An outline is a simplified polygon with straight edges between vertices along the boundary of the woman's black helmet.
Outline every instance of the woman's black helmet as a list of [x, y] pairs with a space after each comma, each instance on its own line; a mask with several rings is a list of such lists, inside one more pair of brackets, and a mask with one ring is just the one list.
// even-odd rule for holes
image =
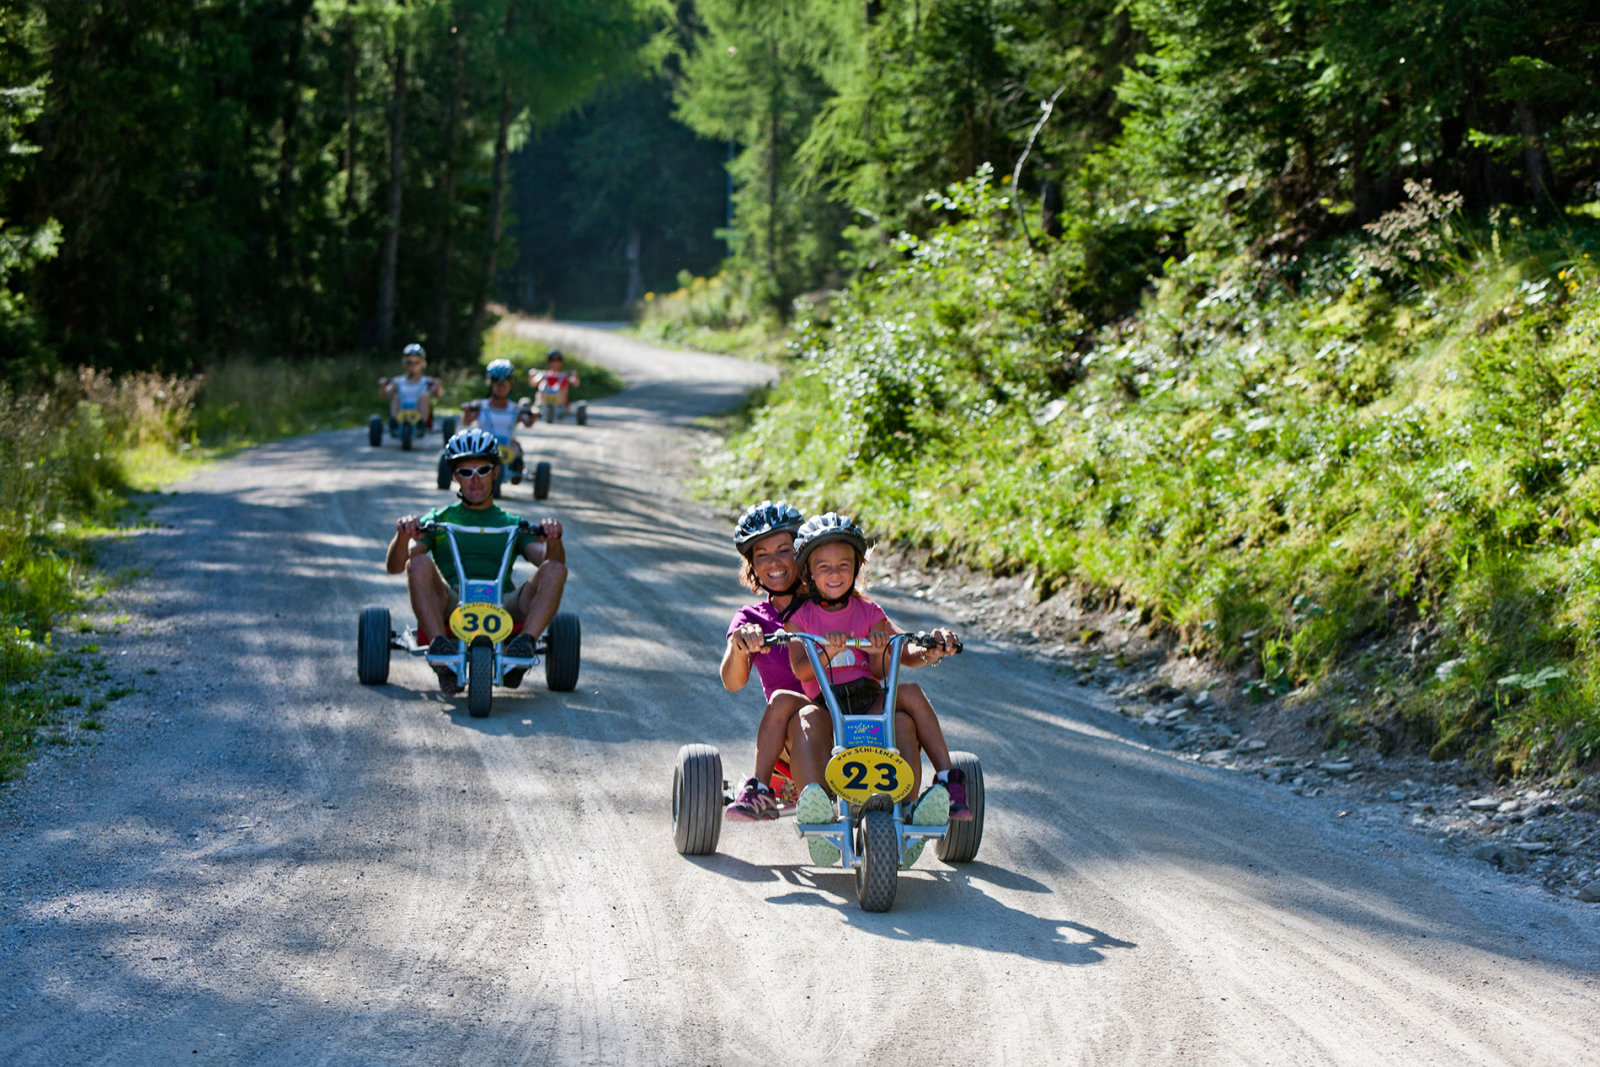
[[804, 517], [800, 511], [785, 501], [774, 502], [765, 500], [746, 510], [737, 523], [733, 538], [734, 543], [741, 553], [747, 556], [755, 542], [777, 533], [787, 533], [794, 534], [801, 529]]
[[801, 580], [806, 580], [809, 573], [807, 567], [810, 554], [822, 545], [834, 542], [845, 542], [855, 549], [858, 568], [867, 551], [866, 535], [851, 519], [833, 512], [828, 512], [811, 518], [803, 523], [796, 534], [795, 549], [797, 563]]

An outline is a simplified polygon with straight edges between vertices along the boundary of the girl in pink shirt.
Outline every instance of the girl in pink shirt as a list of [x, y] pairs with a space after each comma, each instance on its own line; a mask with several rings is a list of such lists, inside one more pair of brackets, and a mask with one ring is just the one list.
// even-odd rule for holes
[[[829, 682], [847, 715], [879, 712], [884, 695], [881, 683], [886, 671], [885, 654], [889, 636], [896, 631], [880, 607], [861, 594], [860, 575], [866, 552], [865, 535], [851, 520], [831, 512], [811, 518], [800, 527], [794, 544], [801, 581], [811, 595], [794, 613], [786, 629], [824, 636]], [[946, 806], [949, 820], [971, 820], [961, 770], [953, 766], [936, 714], [919, 686], [901, 683], [898, 694], [897, 735], [903, 731], [900, 715], [909, 716], [915, 739], [927, 753], [935, 771], [935, 781], [916, 803], [911, 822], [920, 825], [943, 823]], [[903, 666], [935, 665], [958, 643], [954, 632], [943, 628], [933, 631], [939, 642], [933, 649], [907, 646], [900, 659]], [[816, 678], [802, 644], [790, 644], [790, 663], [807, 696], [819, 697], [823, 680]], [[849, 638], [868, 638], [873, 642], [870, 650], [847, 648]], [[915, 788], [920, 782], [920, 756], [912, 761]], [[914, 754], [914, 748], [902, 744], [903, 749]]]

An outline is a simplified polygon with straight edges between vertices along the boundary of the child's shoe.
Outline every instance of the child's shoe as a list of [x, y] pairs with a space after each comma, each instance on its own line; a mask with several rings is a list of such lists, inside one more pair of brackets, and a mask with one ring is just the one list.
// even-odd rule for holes
[[974, 816], [967, 803], [964, 772], [958, 767], [952, 767], [948, 772], [946, 786], [949, 798], [948, 816], [950, 821], [971, 821]]
[[775, 819], [779, 816], [777, 799], [769, 787], [760, 783], [754, 778], [750, 778], [745, 781], [737, 798], [724, 811], [724, 818], [731, 821], [759, 821]]
[[[809, 825], [835, 822], [835, 815], [832, 803], [819, 783], [809, 783], [801, 792], [797, 801], [796, 818], [799, 824]], [[827, 839], [811, 837], [806, 839], [813, 865], [826, 867], [835, 865], [839, 862], [841, 854], [837, 846]]]

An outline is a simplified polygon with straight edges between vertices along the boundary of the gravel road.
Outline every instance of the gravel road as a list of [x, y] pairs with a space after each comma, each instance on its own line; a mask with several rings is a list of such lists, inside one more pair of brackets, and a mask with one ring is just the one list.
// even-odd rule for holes
[[[368, 449], [361, 430], [315, 435], [255, 449], [208, 468], [154, 506], [156, 525], [119, 550], [143, 575], [108, 598], [105, 613], [128, 618], [98, 640], [113, 675], [140, 690], [113, 704], [97, 745], [50, 748], [0, 802], [0, 1064], [603, 1063], [1600, 1063], [1600, 906], [1563, 901], [1448, 857], [1424, 840], [1147, 747], [1107, 697], [970, 634], [966, 654], [916, 677], [931, 689], [953, 747], [979, 753], [987, 779], [988, 825], [978, 861], [955, 869], [927, 854], [903, 876], [893, 912], [864, 914], [844, 871], [811, 868], [790, 824], [728, 824], [716, 856], [677, 856], [670, 834], [670, 771], [681, 743], [718, 745], [729, 777], [748, 773], [758, 699], [722, 692], [715, 671], [726, 620], [741, 600], [725, 517], [683, 500], [679, 485], [705, 435], [695, 417], [728, 406], [768, 372], [753, 363], [661, 351], [592, 331], [539, 325], [541, 335], [619, 369], [631, 387], [591, 406], [589, 425], [536, 426], [523, 440], [555, 468], [551, 498], [535, 505], [524, 486], [510, 490], [511, 509], [565, 521], [571, 574], [564, 606], [583, 620], [583, 674], [575, 693], [548, 693], [537, 668], [518, 692], [497, 691], [491, 718], [469, 719], [463, 698], [442, 698], [423, 662], [397, 656], [388, 686], [356, 684], [354, 634], [359, 608], [377, 602], [406, 619], [404, 585], [380, 566], [395, 516], [437, 504], [432, 450]], [[887, 591], [885, 605], [905, 627], [939, 622], [927, 602]]]

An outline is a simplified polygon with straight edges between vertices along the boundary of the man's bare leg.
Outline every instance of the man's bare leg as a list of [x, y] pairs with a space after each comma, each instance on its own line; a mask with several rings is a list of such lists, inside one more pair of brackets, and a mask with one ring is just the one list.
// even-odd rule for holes
[[449, 636], [446, 616], [453, 608], [454, 596], [431, 557], [425, 554], [412, 557], [407, 564], [406, 572], [409, 597], [413, 612], [423, 633], [430, 637]]
[[547, 559], [517, 592], [516, 609], [522, 620], [520, 631], [536, 639], [546, 629], [558, 610], [567, 575], [567, 569], [564, 563]]

